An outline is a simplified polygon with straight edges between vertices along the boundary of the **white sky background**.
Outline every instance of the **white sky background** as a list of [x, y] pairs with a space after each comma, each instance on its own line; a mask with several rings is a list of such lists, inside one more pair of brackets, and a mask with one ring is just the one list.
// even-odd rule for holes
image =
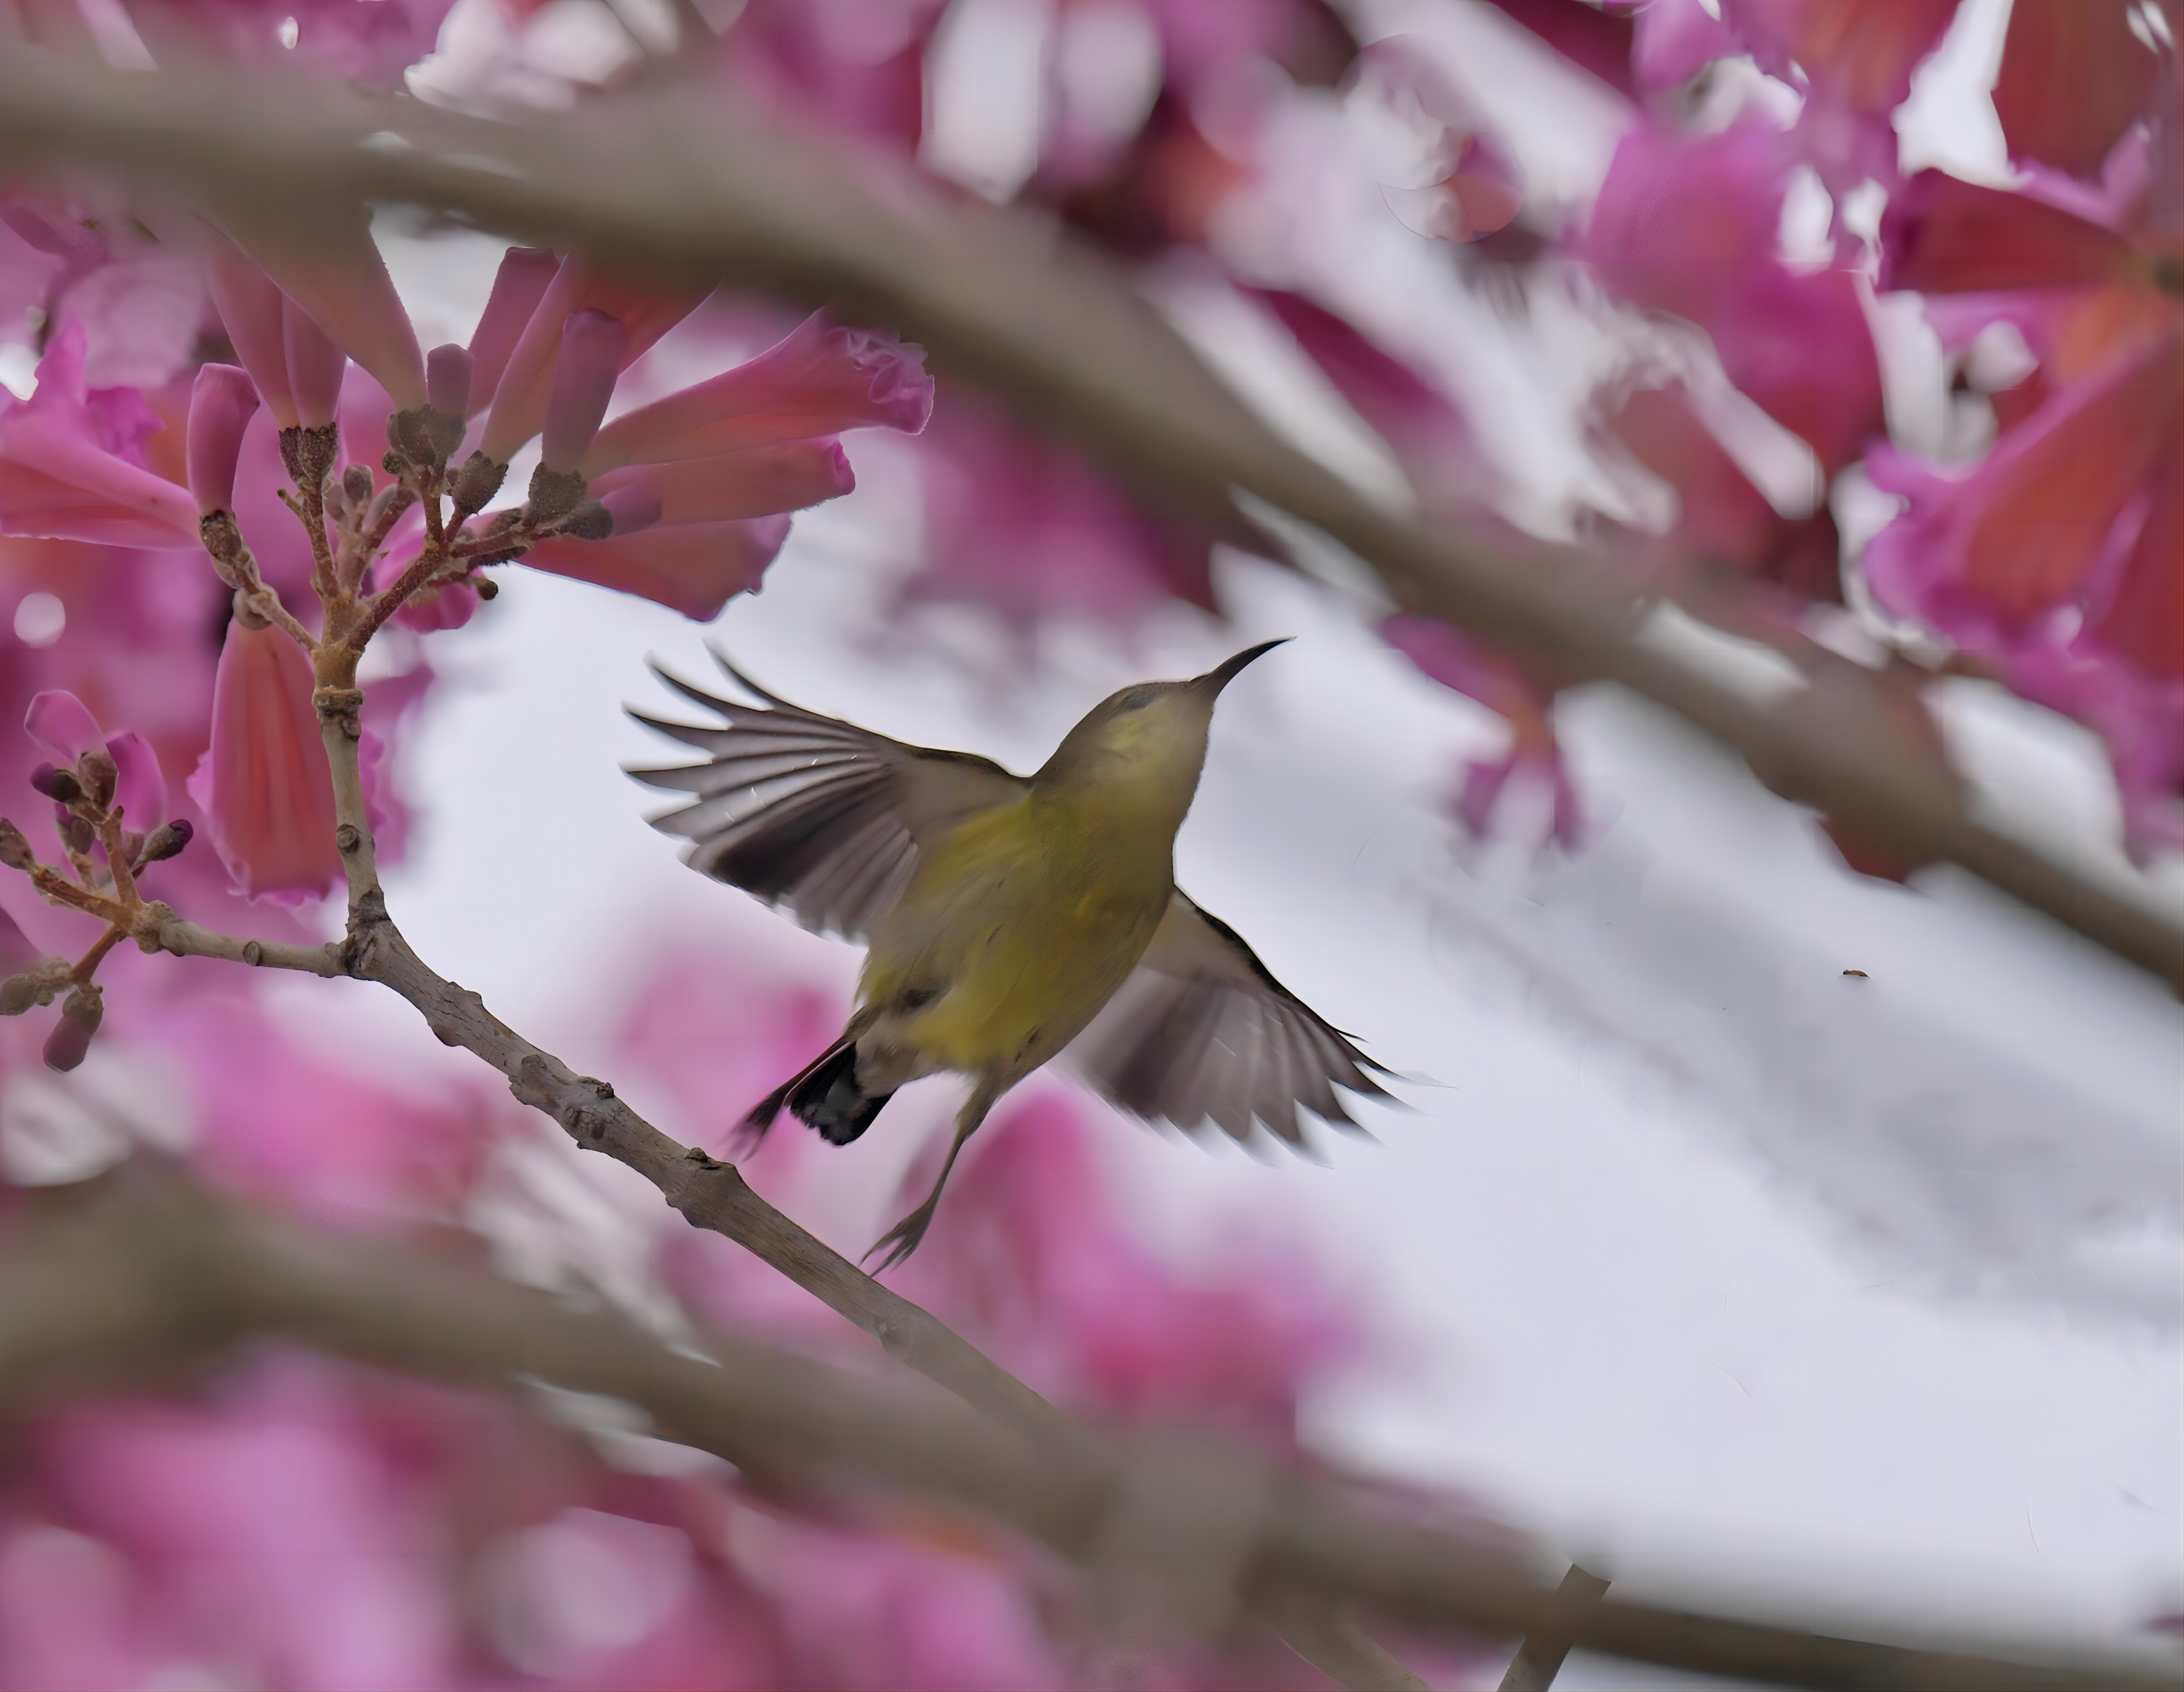
[[[714, 938], [727, 970], [749, 957], [850, 986], [856, 956], [682, 869], [617, 765], [661, 755], [619, 708], [664, 704], [642, 667], [649, 653], [702, 681], [708, 637], [790, 697], [901, 737], [1034, 765], [1083, 709], [1129, 679], [1192, 672], [1251, 639], [1299, 635], [1224, 697], [1201, 793], [1178, 847], [1183, 884], [1246, 935], [1282, 979], [1390, 1065], [1441, 1083], [1405, 1088], [1416, 1112], [1370, 1114], [1378, 1144], [1334, 1143], [1328, 1167], [1201, 1153], [1117, 1122], [1108, 1145], [1150, 1226], [1187, 1241], [1238, 1212], [1277, 1219], [1336, 1265], [1391, 1339], [1392, 1366], [1318, 1408], [1316, 1443], [1347, 1461], [1458, 1487], [1546, 1533], [1630, 1591], [1696, 1578], [1724, 1595], [1797, 1594], [1875, 1613], [2109, 1636], [2178, 1603], [2179, 1008], [2150, 980], [1946, 873], [1913, 893], [1852, 878], [1734, 761], [1652, 708], [1607, 689], [1571, 701], [1567, 737], [1598, 838], [1574, 860], [1460, 843], [1438, 810], [1456, 764], [1499, 745], [1491, 718], [1416, 676], [1330, 595], [1249, 560], [1224, 568], [1230, 628], [1179, 610], [1131, 652], [1091, 632], [1053, 636], [1028, 674], [1000, 674], [973, 616], [933, 613], [921, 640], [893, 638], [886, 584], [916, 519], [914, 483], [893, 442], [851, 437], [861, 491], [802, 519], [766, 590], [705, 631], [661, 609], [519, 570], [473, 628], [432, 643], [446, 680], [409, 772], [430, 804], [418, 849], [388, 882], [394, 910], [422, 954], [522, 1027], [641, 1099], [644, 1078], [615, 1073], [600, 1013], [660, 944]], [[2089, 738], [2033, 710], [1964, 684], [1950, 693], [1948, 726], [1993, 804], [2115, 872], [2112, 798]], [[1446, 314], [1397, 298], [1373, 309], [1470, 394], [1491, 393], [1542, 486], [1583, 471], [1551, 456], [1574, 376], [1547, 370], [1528, 399], [1506, 327], [1468, 296]], [[855, 1255], [900, 1209], [894, 1183], [954, 1099], [939, 1082], [905, 1097], [872, 1135], [777, 1200]], [[390, 253], [426, 342], [465, 336], [498, 248], [465, 237]], [[566, 1158], [604, 1194], [581, 1251], [630, 1266], [661, 1214], [624, 1171]], [[1613, 143], [1612, 123], [1518, 132], [1528, 170], [1580, 197]], [[1490, 68], [1523, 47], [1451, 3], [1393, 2], [1368, 15], [1452, 31]], [[402, 1006], [346, 1003], [424, 1077], [443, 1072]], [[1929, 127], [1977, 162], [1976, 105], [1946, 108]], [[1285, 403], [1317, 440], [1356, 440], [1295, 383]], [[1585, 1661], [1562, 1684], [1645, 1684], [1637, 1671]], [[326, 1003], [301, 983], [289, 1001], [322, 1027]]]

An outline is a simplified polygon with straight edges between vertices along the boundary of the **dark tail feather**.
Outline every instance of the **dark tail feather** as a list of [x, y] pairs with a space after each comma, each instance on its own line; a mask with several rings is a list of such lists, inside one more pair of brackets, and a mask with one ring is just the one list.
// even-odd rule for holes
[[732, 1161], [741, 1161], [756, 1150], [791, 1094], [828, 1065], [838, 1061], [845, 1051], [853, 1051], [856, 1032], [847, 1032], [835, 1043], [752, 1107], [733, 1135], [727, 1149]]
[[845, 1144], [861, 1136], [893, 1094], [866, 1094], [857, 1083], [855, 1038], [846, 1038], [784, 1087], [773, 1102], [776, 1110], [784, 1102], [792, 1113], [833, 1144]]

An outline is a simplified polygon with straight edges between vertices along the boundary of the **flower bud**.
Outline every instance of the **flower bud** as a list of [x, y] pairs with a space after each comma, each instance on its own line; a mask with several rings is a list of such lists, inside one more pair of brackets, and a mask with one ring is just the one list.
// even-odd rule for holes
[[598, 431], [612, 394], [628, 337], [621, 319], [589, 309], [572, 313], [564, 321], [560, 348], [543, 420], [541, 442], [542, 465], [558, 472], [573, 474]]
[[605, 540], [616, 532], [615, 518], [610, 509], [599, 500], [586, 499], [579, 504], [561, 526], [561, 532], [573, 538], [589, 541]]
[[61, 1013], [44, 1044], [42, 1056], [48, 1068], [63, 1072], [72, 1071], [82, 1062], [103, 1019], [103, 995], [94, 985], [77, 986], [63, 1004]]
[[472, 576], [468, 579], [481, 601], [490, 601], [497, 598], [500, 589], [499, 582], [487, 577]]
[[245, 550], [238, 526], [231, 514], [224, 509], [207, 512], [200, 520], [200, 539], [222, 581], [231, 586], [238, 585], [239, 578], [233, 574], [238, 570]]
[[344, 496], [352, 508], [359, 512], [365, 510], [373, 497], [374, 479], [368, 466], [361, 464], [351, 464], [343, 473], [342, 485]]
[[467, 516], [481, 509], [498, 494], [506, 478], [509, 465], [489, 459], [481, 451], [474, 451], [453, 478], [450, 494], [456, 510]]
[[170, 819], [154, 830], [146, 840], [135, 861], [138, 867], [173, 858], [187, 848], [193, 838], [193, 826], [186, 819]]
[[8, 819], [0, 818], [0, 865], [26, 873], [36, 867], [35, 855], [26, 838], [19, 827]]
[[406, 464], [422, 466], [434, 463], [440, 455], [436, 451], [428, 410], [425, 407], [389, 414], [387, 426], [387, 437], [395, 458]]
[[473, 368], [471, 354], [466, 348], [449, 343], [435, 348], [426, 357], [426, 377], [428, 401], [432, 409], [449, 418], [463, 418], [467, 412]]
[[70, 804], [82, 796], [82, 789], [75, 773], [60, 768], [50, 762], [42, 762], [33, 766], [29, 776], [30, 784], [40, 793], [62, 805]]
[[0, 1016], [19, 1016], [46, 997], [42, 983], [36, 974], [28, 971], [8, 977], [0, 983]]
[[233, 365], [209, 364], [201, 366], [192, 384], [187, 429], [186, 463], [188, 484], [202, 514], [231, 511], [234, 503], [234, 481], [244, 430], [261, 401], [247, 372]]
[[110, 807], [113, 803], [119, 776], [117, 765], [110, 753], [102, 747], [86, 751], [78, 760], [76, 770], [77, 777], [89, 802], [102, 811]]
[[83, 856], [90, 853], [96, 840], [95, 832], [87, 821], [69, 811], [58, 810], [56, 815], [56, 830], [66, 849], [74, 855]]
[[572, 471], [555, 470], [542, 462], [534, 470], [528, 490], [528, 504], [534, 522], [550, 523], [572, 512], [584, 497], [588, 487], [583, 478]]

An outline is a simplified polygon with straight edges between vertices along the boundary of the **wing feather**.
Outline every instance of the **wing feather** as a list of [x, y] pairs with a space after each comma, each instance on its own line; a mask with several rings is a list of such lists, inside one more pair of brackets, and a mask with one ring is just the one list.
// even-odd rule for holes
[[743, 888], [788, 912], [807, 928], [863, 940], [897, 901], [915, 872], [918, 854], [970, 815], [1021, 799], [1028, 784], [983, 758], [909, 745], [794, 705], [755, 684], [716, 653], [729, 678], [763, 705], [719, 698], [657, 668], [660, 678], [683, 697], [720, 718], [724, 725], [678, 723], [632, 711], [636, 721], [707, 756], [698, 764], [629, 769], [629, 775], [653, 787], [691, 796], [694, 802], [653, 818], [655, 827], [690, 841], [685, 860], [701, 872]]
[[1373, 1075], [1389, 1074], [1280, 984], [1236, 933], [1178, 891], [1139, 966], [1065, 1054], [1065, 1061], [1102, 1096], [1128, 1113], [1196, 1132], [1209, 1120], [1240, 1144], [1252, 1139], [1255, 1123], [1300, 1151], [1307, 1149], [1302, 1112], [1341, 1127], [1356, 1128], [1343, 1094], [1386, 1097]]

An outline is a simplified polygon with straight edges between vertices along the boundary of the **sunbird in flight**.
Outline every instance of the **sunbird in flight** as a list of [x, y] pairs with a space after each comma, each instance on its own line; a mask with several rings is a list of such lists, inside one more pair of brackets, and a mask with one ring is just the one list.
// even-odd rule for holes
[[1296, 1149], [1306, 1145], [1299, 1110], [1354, 1128], [1336, 1088], [1385, 1097], [1369, 1073], [1389, 1074], [1280, 984], [1240, 938], [1174, 886], [1173, 845], [1200, 781], [1214, 704], [1224, 687], [1278, 641], [1251, 647], [1195, 679], [1129, 686], [1093, 708], [1034, 775], [1022, 777], [980, 756], [911, 746], [791, 704], [718, 660], [756, 705], [722, 699], [660, 671], [667, 684], [723, 721], [725, 727], [637, 720], [708, 755], [702, 764], [630, 771], [649, 785], [695, 795], [695, 802], [653, 820], [663, 832], [688, 839], [691, 865], [783, 910], [806, 928], [867, 944], [856, 1007], [836, 1042], [756, 1105], [744, 1125], [744, 1147], [754, 1146], [784, 1107], [833, 1144], [855, 1140], [901, 1085], [947, 1070], [972, 1081], [948, 1156], [929, 1196], [874, 1246], [883, 1270], [916, 1250], [962, 1146], [1009, 1088], [1067, 1049], [1067, 1065], [1110, 1102], [1139, 1117], [1195, 1131], [1210, 1119], [1240, 1143], [1251, 1139], [1255, 1120]]

